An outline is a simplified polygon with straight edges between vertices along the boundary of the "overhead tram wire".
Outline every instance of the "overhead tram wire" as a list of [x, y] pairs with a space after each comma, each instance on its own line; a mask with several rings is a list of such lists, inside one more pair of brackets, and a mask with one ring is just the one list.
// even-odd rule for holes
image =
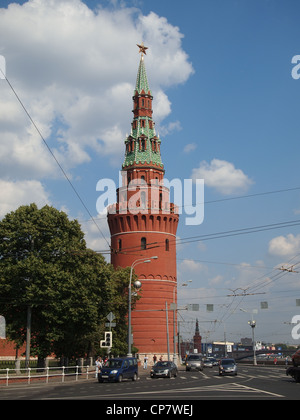
[[[278, 267], [275, 267], [272, 271], [262, 276], [255, 280], [246, 287], [242, 288], [234, 289], [237, 290], [244, 290], [244, 294], [234, 293], [230, 295], [222, 296], [214, 296], [213, 299], [219, 297], [231, 297], [230, 304], [226, 305], [226, 309], [223, 314], [219, 318], [221, 319], [215, 322], [219, 325], [227, 321], [236, 311], [238, 307], [240, 307], [245, 298], [250, 295], [262, 294], [257, 291], [272, 284], [276, 281], [280, 279], [284, 276], [290, 272], [288, 271], [282, 271], [278, 272]], [[300, 256], [300, 254], [298, 253], [287, 261], [286, 265], [290, 266], [291, 262]], [[292, 266], [295, 267], [300, 264], [300, 261], [296, 261]], [[191, 299], [201, 299], [200, 297], [195, 297]], [[207, 297], [203, 297], [202, 299], [209, 299]], [[261, 282], [258, 281], [264, 278]], [[234, 307], [232, 306], [236, 303]]]
[[[276, 224], [260, 226], [216, 233], [212, 234], [202, 235], [194, 237], [182, 238], [178, 240], [176, 238], [176, 243], [182, 244], [194, 242], [221, 238], [231, 236], [233, 236], [274, 229], [293, 226], [300, 224], [300, 220], [295, 220], [297, 221], [284, 222]], [[65, 171], [56, 157], [47, 143], [44, 137], [31, 116], [17, 93], [11, 83], [3, 72], [1, 68], [0, 69], [1, 73], [23, 109], [39, 135], [44, 143], [47, 149], [53, 158], [79, 200], [85, 209], [89, 216], [91, 221], [94, 223], [101, 235], [106, 242], [110, 249], [110, 245], [107, 239], [99, 227], [91, 213], [76, 189]], [[289, 191], [298, 190], [300, 187], [293, 187], [295, 188], [277, 190], [266, 192], [235, 197], [226, 198], [226, 199], [213, 200], [206, 202], [206, 204], [252, 197]], [[289, 226], [279, 226], [287, 224]], [[158, 244], [157, 242], [152, 244]]]
[[[274, 194], [288, 192], [300, 190], [300, 186], [296, 187], [294, 187], [277, 190], [267, 191], [264, 192], [251, 194], [225, 198], [213, 200], [209, 200], [204, 202], [199, 202], [195, 204], [193, 202], [191, 205], [187, 205], [177, 206], [179, 208], [191, 207], [195, 207], [197, 205], [215, 204], [216, 203], [229, 201], [256, 197]], [[107, 214], [102, 216], [94, 217], [95, 220], [104, 220], [107, 218]], [[92, 221], [91, 219], [86, 219], [88, 220], [81, 220], [78, 222], [83, 223], [88, 223]]]
[[[290, 273], [287, 271], [283, 271], [281, 272], [277, 272], [271, 277], [267, 278], [263, 281], [253, 286], [248, 288], [247, 290], [251, 291], [249, 292], [257, 293], [257, 291], [280, 279], [284, 276]], [[279, 269], [274, 269], [277, 270]]]
[[[273, 270], [257, 279], [245, 288], [248, 292], [256, 292], [262, 288], [270, 284], [270, 283], [279, 279], [284, 275], [288, 273], [288, 271], [284, 271], [278, 272], [279, 268], [275, 267]], [[290, 265], [290, 264], [294, 259], [299, 257], [300, 255], [299, 253], [298, 253], [287, 261], [286, 265]], [[295, 263], [294, 262], [293, 266], [297, 266], [300, 262], [300, 261]], [[260, 280], [264, 278], [264, 280], [260, 281]]]
[[[256, 193], [231, 197], [219, 199], [211, 200], [206, 201], [202, 203], [191, 204], [190, 206], [201, 205], [206, 204], [210, 204], [235, 200], [257, 197], [268, 195], [276, 194], [280, 193], [293, 191], [300, 190], [300, 189], [299, 185], [298, 187], [294, 187], [276, 190], [262, 192], [260, 193]], [[180, 206], [181, 208], [186, 207], [184, 206]]]
[[236, 263], [213, 261], [197, 259], [187, 258], [177, 258], [178, 261], [187, 261], [198, 262], [208, 264], [212, 264], [229, 266], [233, 266], [244, 269], [259, 269], [264, 270], [269, 269], [273, 269], [273, 267], [261, 266], [257, 265], [253, 265], [240, 263]]
[[177, 241], [178, 244], [182, 244], [200, 241], [223, 238], [258, 232], [276, 229], [295, 226], [300, 225], [300, 220], [298, 219], [296, 220], [276, 223], [258, 226], [251, 227], [232, 230], [228, 231], [218, 232], [212, 234], [208, 234], [191, 237], [186, 238], [182, 238]]
[[65, 171], [56, 157], [47, 143], [44, 137], [38, 127], [29, 113], [26, 108], [19, 96], [6, 76], [3, 72], [1, 68], [0, 69], [1, 73], [20, 104], [37, 132], [45, 145], [47, 149], [53, 158], [71, 187], [73, 191], [85, 209], [90, 218], [93, 222], [97, 228], [97, 229], [110, 248], [110, 245], [107, 239], [104, 235], [88, 208], [81, 197], [73, 184]]
[[[288, 273], [289, 272], [276, 272], [274, 271], [278, 269], [276, 267], [273, 271], [275, 272], [273, 277], [266, 278], [265, 280], [260, 283], [249, 286], [243, 289], [246, 291], [244, 295], [231, 295], [233, 298], [229, 306], [223, 315], [220, 322], [226, 322], [241, 304], [242, 302], [248, 294], [259, 294], [258, 291], [259, 290], [280, 279]], [[238, 297], [240, 297], [240, 298], [237, 304], [234, 308], [235, 309], [231, 310], [230, 309]], [[289, 262], [296, 258], [299, 254], [296, 255], [289, 260]], [[299, 264], [300, 263], [295, 263], [295, 265]]]
[[[215, 323], [215, 327], [213, 332], [216, 332], [220, 326], [224, 323], [226, 323], [231, 316], [236, 313], [236, 310], [241, 306], [243, 301], [245, 300], [246, 296], [250, 295], [261, 294], [257, 292], [257, 291], [280, 279], [288, 273], [288, 271], [276, 272], [279, 268], [276, 268], [269, 274], [274, 273], [272, 277], [266, 279], [260, 283], [255, 284], [255, 280], [253, 286], [249, 285], [248, 287], [244, 288], [245, 294], [239, 294], [227, 295], [228, 299], [230, 296], [231, 298], [230, 304], [226, 305], [226, 310], [216, 318]], [[298, 254], [289, 260], [287, 264], [299, 256]], [[294, 265], [300, 264], [300, 262], [296, 262]], [[258, 280], [260, 279], [266, 276], [261, 276]], [[200, 297], [196, 298], [200, 300]], [[204, 298], [207, 299], [207, 297]]]
[[[243, 235], [248, 234], [289, 227], [296, 226], [300, 225], [300, 219], [288, 221], [270, 224], [237, 229], [233, 230], [216, 232], [215, 233], [199, 235], [190, 237], [176, 239], [170, 239], [170, 245], [174, 244], [178, 245], [190, 243], [224, 238]], [[120, 251], [116, 250], [116, 252], [125, 254], [140, 251], [142, 251], [138, 245], [124, 248]], [[164, 247], [165, 245], [165, 241], [157, 241], [147, 245], [152, 245], [153, 248]]]

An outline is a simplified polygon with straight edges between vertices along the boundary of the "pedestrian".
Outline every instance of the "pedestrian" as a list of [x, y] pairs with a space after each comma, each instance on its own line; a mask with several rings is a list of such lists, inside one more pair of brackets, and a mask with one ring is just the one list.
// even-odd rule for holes
[[163, 356], [161, 355], [159, 360], [162, 361], [163, 360]]
[[274, 361], [275, 366], [277, 363], [277, 358], [275, 356]]
[[98, 356], [95, 363], [96, 365], [96, 370], [95, 377], [98, 378], [98, 374], [100, 369], [101, 369], [101, 358], [99, 357]]
[[147, 369], [148, 358], [147, 354], [145, 354], [144, 359], [144, 369]]
[[154, 353], [153, 360], [153, 364], [155, 364], [157, 360], [157, 357]]

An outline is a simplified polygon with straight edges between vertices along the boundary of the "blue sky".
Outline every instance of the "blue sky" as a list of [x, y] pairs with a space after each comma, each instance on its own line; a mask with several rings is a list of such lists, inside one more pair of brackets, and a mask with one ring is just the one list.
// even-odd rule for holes
[[[187, 287], [179, 286], [179, 305], [197, 302], [200, 306], [200, 312], [181, 311], [183, 333], [188, 337], [195, 329], [195, 318], [199, 318], [201, 332], [208, 337], [208, 341], [223, 338], [224, 324], [230, 341], [251, 335], [247, 322], [253, 310], [258, 309], [256, 333], [258, 341], [300, 343], [291, 336], [292, 325], [288, 324], [299, 311], [294, 299], [300, 298], [299, 274], [279, 271], [278, 266], [300, 268], [300, 228], [296, 225], [277, 229], [201, 241], [199, 236], [274, 224], [275, 228], [281, 223], [300, 219], [299, 134], [299, 114], [300, 80], [292, 78], [292, 58], [300, 53], [299, 1], [295, 0], [216, 0], [86, 1], [30, 0], [16, 2], [2, 1], [0, 7], [0, 54], [6, 59], [6, 75], [41, 131], [105, 236], [109, 239], [105, 216], [97, 216], [96, 203], [99, 193], [95, 188], [99, 179], [110, 178], [117, 182], [124, 154], [124, 139], [132, 120], [132, 94], [139, 62], [137, 43], [143, 41], [149, 48], [145, 60], [149, 82], [154, 96], [154, 119], [162, 141], [162, 157], [168, 179], [205, 178], [205, 221], [200, 226], [186, 226], [182, 215], [178, 233], [179, 238], [199, 237], [194, 241], [178, 245], [178, 285], [192, 280]], [[0, 80], [0, 183], [2, 194], [0, 201], [0, 217], [22, 204], [35, 201], [40, 205], [48, 203], [81, 220], [89, 246], [96, 250], [107, 250], [107, 244], [72, 190], [23, 111], [5, 80]], [[259, 295], [229, 296], [242, 290]], [[214, 304], [214, 312], [207, 312], [206, 304]], [[261, 302], [266, 301], [269, 309], [260, 309]]]

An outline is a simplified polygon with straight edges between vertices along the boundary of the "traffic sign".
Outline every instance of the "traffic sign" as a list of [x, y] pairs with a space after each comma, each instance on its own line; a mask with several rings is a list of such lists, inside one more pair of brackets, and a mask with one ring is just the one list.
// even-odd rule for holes
[[199, 304], [188, 304], [187, 306], [187, 310], [190, 311], [199, 311]]
[[114, 322], [107, 322], [109, 323], [105, 323], [105, 327], [109, 327], [108, 328], [112, 327], [116, 327], [116, 323]]
[[113, 313], [111, 311], [107, 316], [108, 321], [111, 322], [115, 319], [115, 317]]

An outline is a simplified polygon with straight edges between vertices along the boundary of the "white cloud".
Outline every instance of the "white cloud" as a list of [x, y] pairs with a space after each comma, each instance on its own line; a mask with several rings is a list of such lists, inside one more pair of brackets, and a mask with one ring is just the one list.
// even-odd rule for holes
[[186, 259], [180, 263], [179, 269], [183, 272], [189, 271], [190, 272], [197, 272], [201, 271], [206, 270], [206, 266], [203, 264], [199, 262], [197, 262], [193, 260]]
[[26, 181], [12, 182], [0, 180], [1, 201], [0, 202], [0, 218], [4, 217], [8, 213], [17, 209], [21, 205], [28, 205], [33, 202], [35, 202], [39, 208], [47, 204], [51, 204], [50, 202], [48, 193], [44, 189], [43, 185], [38, 181]]
[[199, 167], [192, 170], [192, 179], [204, 179], [205, 185], [211, 187], [215, 189], [222, 194], [227, 195], [240, 192], [246, 191], [250, 186], [254, 182], [240, 169], [236, 169], [232, 163], [222, 160], [217, 159], [213, 159], [210, 164], [205, 161], [202, 161]]
[[[6, 60], [6, 75], [49, 146], [71, 179], [73, 168], [88, 162], [96, 155], [99, 160], [108, 158], [112, 165], [124, 154], [124, 139], [132, 120], [132, 97], [138, 66], [139, 56], [136, 44], [143, 40], [149, 48], [145, 61], [150, 84], [154, 97], [154, 116], [158, 132], [160, 123], [171, 113], [171, 104], [164, 89], [169, 86], [185, 82], [194, 71], [181, 45], [182, 35], [178, 29], [154, 13], [144, 17], [140, 10], [115, 3], [115, 8], [99, 6], [92, 10], [80, 0], [29, 0], [22, 5], [12, 3], [6, 8], [0, 8], [0, 53]], [[6, 184], [7, 194], [14, 189], [18, 194], [5, 199], [3, 194], [0, 199], [2, 213], [17, 203], [22, 204], [28, 200], [20, 192], [26, 179], [28, 189], [33, 185], [42, 194], [35, 196], [47, 199], [47, 195], [38, 181], [62, 177], [56, 163], [6, 81], [0, 78], [0, 179], [9, 180]]]
[[[159, 17], [156, 13], [152, 12], [149, 15], [145, 16], [140, 15], [139, 22], [139, 30], [143, 32], [146, 40], [149, 40], [149, 56], [151, 59], [149, 66], [152, 81], [157, 85], [164, 86], [169, 86], [174, 84], [183, 83], [187, 80], [194, 71], [191, 65], [188, 61], [188, 56], [181, 48], [181, 41], [183, 36], [180, 32], [179, 28], [170, 24], [165, 17]], [[159, 72], [155, 71], [158, 69], [159, 67]]]
[[217, 286], [221, 284], [223, 280], [223, 276], [221, 275], [216, 275], [215, 277], [209, 280], [209, 285], [213, 286]]
[[196, 150], [197, 146], [195, 143], [189, 143], [191, 144], [187, 144], [184, 148], [184, 153], [189, 153], [195, 150]]
[[[123, 153], [123, 142], [126, 132], [130, 131], [132, 96], [139, 59], [136, 43], [142, 40], [148, 45], [146, 65], [151, 75], [150, 85], [154, 95], [154, 120], [160, 123], [171, 111], [171, 105], [163, 87], [185, 82], [194, 71], [181, 47], [182, 35], [178, 29], [154, 13], [144, 17], [138, 9], [122, 7], [118, 9], [110, 10], [100, 7], [93, 11], [79, 0], [30, 0], [22, 5], [12, 4], [6, 9], [0, 9], [0, 22], [1, 54], [5, 57], [7, 65], [6, 73], [35, 122], [66, 169], [89, 161], [91, 149], [103, 156], [114, 156]], [[10, 167], [18, 168], [17, 175], [53, 177], [55, 164], [49, 153], [34, 132], [30, 122], [4, 80], [0, 80], [0, 110], [5, 110], [0, 115], [0, 158], [8, 163], [2, 170], [8, 171]]]
[[109, 246], [110, 240], [110, 235], [108, 226], [107, 221], [105, 216], [98, 215], [95, 219], [96, 225], [92, 220], [81, 222], [81, 228], [85, 235], [85, 239], [87, 244], [87, 247], [96, 251], [100, 251], [109, 262], [110, 258]]
[[282, 257], [287, 256], [292, 256], [300, 252], [300, 234], [295, 236], [293, 234], [289, 234], [285, 237], [286, 236], [279, 236], [272, 239], [269, 243], [269, 249], [268, 247], [269, 254]]

